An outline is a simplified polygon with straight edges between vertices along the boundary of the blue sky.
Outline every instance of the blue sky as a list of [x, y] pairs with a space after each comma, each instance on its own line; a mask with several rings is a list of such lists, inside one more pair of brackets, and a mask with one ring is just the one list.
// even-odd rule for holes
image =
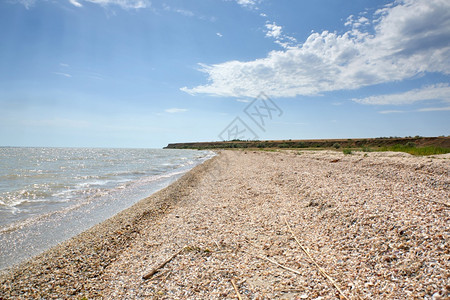
[[208, 141], [233, 138], [284, 139], [345, 138], [392, 136], [429, 136], [450, 135], [450, 2], [446, 0], [412, 0], [394, 1], [356, 0], [212, 0], [193, 1], [98, 0], [5, 0], [0, 2], [0, 146], [148, 147], [162, 147], [171, 142]]

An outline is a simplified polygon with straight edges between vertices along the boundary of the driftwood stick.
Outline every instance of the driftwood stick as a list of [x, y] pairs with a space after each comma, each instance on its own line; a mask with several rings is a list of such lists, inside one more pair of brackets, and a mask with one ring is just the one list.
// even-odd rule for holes
[[330, 281], [344, 299], [349, 300], [349, 299], [342, 291], [333, 279], [327, 274], [323, 268], [322, 269], [310, 254], [309, 254], [308, 250], [304, 247], [302, 245], [297, 238], [292, 230], [292, 229], [286, 219], [285, 218], [285, 222], [288, 228], [297, 244], [298, 244], [308, 257], [318, 269], [322, 275]]
[[236, 284], [234, 280], [232, 279], [230, 280], [236, 293], [237, 298], [240, 300], [242, 300], [242, 298], [240, 294]]
[[178, 255], [186, 248], [184, 246], [183, 248], [170, 257], [160, 264], [155, 267], [149, 272], [142, 277], [142, 279], [146, 280], [149, 279], [162, 268], [168, 263], [172, 260]]
[[152, 277], [151, 280], [155, 280], [164, 276], [165, 275], [169, 275], [170, 271], [168, 270], [166, 271], [160, 272], [160, 273]]

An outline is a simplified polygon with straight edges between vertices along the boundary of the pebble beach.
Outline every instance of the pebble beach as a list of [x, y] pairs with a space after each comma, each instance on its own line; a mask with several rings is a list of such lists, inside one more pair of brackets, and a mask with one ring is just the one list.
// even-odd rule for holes
[[213, 158], [196, 167], [170, 186], [139, 202], [130, 208], [40, 255], [0, 274], [0, 299], [303, 299], [448, 299], [450, 295], [450, 155], [420, 157], [394, 152], [353, 152], [349, 156], [337, 151], [250, 151], [222, 151]]

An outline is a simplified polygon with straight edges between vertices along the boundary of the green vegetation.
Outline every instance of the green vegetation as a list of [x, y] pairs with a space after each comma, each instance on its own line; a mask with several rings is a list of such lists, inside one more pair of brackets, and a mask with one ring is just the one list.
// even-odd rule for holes
[[375, 151], [380, 152], [386, 151], [399, 152], [403, 152], [408, 153], [413, 155], [422, 156], [434, 155], [450, 153], [450, 148], [441, 147], [433, 146], [429, 146], [417, 147], [415, 143], [411, 142], [407, 142], [406, 144], [402, 145], [403, 144], [398, 144], [390, 146], [384, 146], [376, 148], [376, 149], [368, 147], [363, 147], [360, 151], [367, 152], [371, 152]]
[[182, 143], [170, 144], [165, 148], [172, 149], [198, 149], [200, 150], [207, 149], [211, 150], [216, 149], [254, 149], [265, 150], [284, 149], [303, 150], [338, 149], [345, 151], [348, 155], [352, 151], [361, 151], [365, 152], [380, 151], [397, 151], [409, 153], [415, 155], [430, 155], [450, 153], [450, 137], [424, 137], [417, 136], [404, 138], [394, 137], [388, 137], [357, 139], [340, 139], [294, 140], [243, 140], [235, 139], [230, 141], [216, 142], [204, 142]]
[[406, 145], [397, 144], [397, 145], [386, 147], [382, 147], [376, 150], [377, 151], [386, 151], [403, 152], [408, 153], [414, 155], [424, 156], [450, 153], [450, 148], [446, 148], [433, 146], [418, 147], [406, 144]]
[[352, 154], [352, 153], [351, 149], [343, 149], [343, 153], [346, 155], [348, 155]]

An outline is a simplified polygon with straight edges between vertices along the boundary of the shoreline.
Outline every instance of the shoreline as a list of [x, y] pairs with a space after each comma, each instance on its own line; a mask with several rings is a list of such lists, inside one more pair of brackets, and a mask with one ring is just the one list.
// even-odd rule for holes
[[[210, 163], [216, 157], [212, 157], [189, 171], [176, 181], [168, 186], [141, 200], [132, 206], [120, 212], [108, 219], [36, 256], [17, 265], [0, 271], [0, 299], [8, 296], [2, 294], [10, 289], [20, 293], [13, 295], [18, 296], [23, 292], [28, 290], [26, 287], [24, 291], [17, 291], [15, 286], [16, 282], [12, 283], [13, 277], [28, 277], [31, 281], [23, 283], [22, 287], [36, 285], [41, 287], [42, 283], [35, 275], [43, 273], [39, 269], [55, 269], [59, 270], [69, 268], [74, 274], [61, 274], [52, 278], [53, 284], [57, 285], [63, 282], [64, 285], [73, 284], [74, 290], [65, 295], [72, 296], [87, 288], [85, 284], [77, 288], [83, 280], [87, 281], [91, 278], [96, 278], [102, 268], [106, 266], [136, 238], [137, 231], [135, 226], [144, 221], [155, 221], [163, 215], [174, 206], [185, 192], [185, 186], [191, 186], [208, 167]], [[38, 295], [56, 295], [57, 290], [51, 288], [38, 291]], [[77, 275], [75, 280], [71, 283], [66, 281], [73, 275]], [[80, 257], [88, 257], [88, 260], [84, 261]], [[32, 292], [33, 297], [38, 296]]]
[[[251, 298], [286, 298], [315, 299], [320, 296], [327, 298], [339, 296], [336, 290], [307, 258], [292, 237], [297, 237], [348, 297], [394, 298], [403, 295], [426, 297], [443, 296], [450, 291], [446, 285], [449, 267], [448, 256], [449, 220], [448, 200], [449, 194], [449, 160], [424, 157], [414, 157], [404, 154], [375, 153], [351, 155], [328, 151], [298, 153], [291, 151], [279, 152], [225, 151], [191, 170], [174, 183], [113, 217], [36, 257], [0, 275], [0, 299], [40, 297], [135, 298], [141, 297], [228, 298], [236, 297], [236, 291]], [[154, 278], [143, 280], [142, 276], [178, 251], [174, 259], [157, 271]], [[301, 275], [282, 269], [269, 260], [298, 271]], [[286, 223], [292, 227], [292, 234], [287, 230]]]
[[[19, 219], [0, 226], [0, 272], [5, 269], [19, 264], [75, 236], [104, 221], [174, 182], [191, 169], [211, 157], [212, 152], [204, 152], [177, 150], [171, 155], [171, 150], [142, 150], [130, 149], [130, 158], [124, 158], [125, 162], [115, 170], [105, 165], [103, 159], [98, 162], [106, 168], [100, 167], [96, 170], [83, 170], [85, 176], [82, 180], [70, 178], [70, 174], [60, 173], [61, 180], [55, 178], [57, 171], [50, 169], [50, 175], [45, 179], [53, 186], [64, 186], [65, 191], [54, 189], [44, 189], [45, 198], [41, 200], [37, 197], [37, 201], [30, 200], [25, 207], [17, 206]], [[88, 149], [69, 153], [83, 156]], [[4, 214], [9, 213], [10, 220], [14, 220], [15, 214], [3, 209]], [[153, 170], [149, 171], [149, 160], [154, 157]], [[133, 165], [137, 161], [136, 154], [140, 161], [147, 163], [140, 166]], [[40, 190], [30, 188], [32, 195], [39, 194]], [[67, 152], [52, 152], [54, 158]], [[71, 159], [66, 159], [61, 163], [71, 165]], [[115, 149], [110, 149], [99, 153], [105, 154]], [[11, 190], [17, 187], [12, 182]], [[124, 155], [122, 151], [113, 153]], [[57, 201], [51, 197], [61, 197]]]

